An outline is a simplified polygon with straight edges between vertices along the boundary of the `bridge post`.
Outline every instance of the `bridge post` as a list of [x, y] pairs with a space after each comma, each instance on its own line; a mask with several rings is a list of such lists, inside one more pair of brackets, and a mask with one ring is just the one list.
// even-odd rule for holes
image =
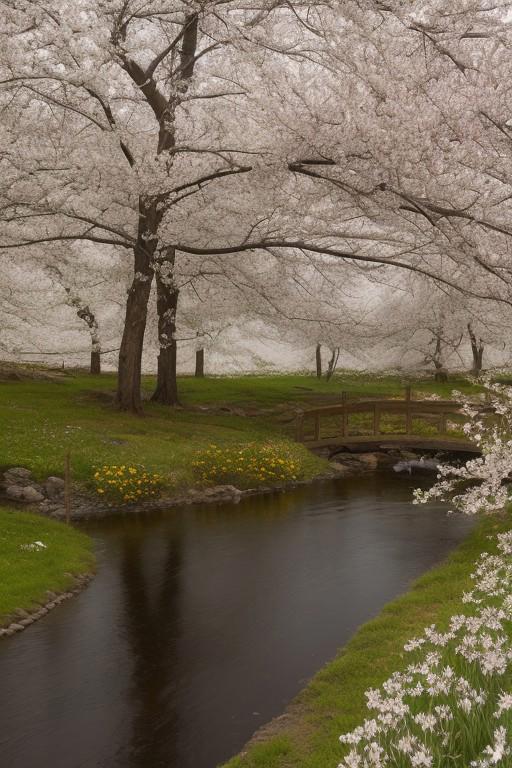
[[296, 421], [296, 442], [303, 442], [304, 434], [304, 414], [302, 411], [297, 414]]
[[373, 406], [373, 434], [376, 436], [380, 434], [380, 420], [381, 412], [379, 407], [375, 403]]
[[405, 388], [405, 399], [407, 404], [406, 411], [406, 435], [412, 435], [412, 417], [411, 394], [411, 387], [410, 385]]
[[346, 406], [348, 398], [347, 392], [343, 391], [341, 394], [342, 402], [344, 410], [343, 410], [342, 414], [341, 435], [344, 437], [348, 436], [348, 414], [346, 410]]

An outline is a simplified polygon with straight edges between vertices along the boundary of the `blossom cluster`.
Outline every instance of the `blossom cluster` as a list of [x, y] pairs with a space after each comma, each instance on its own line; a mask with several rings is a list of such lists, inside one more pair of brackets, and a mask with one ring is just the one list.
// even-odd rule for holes
[[127, 503], [139, 501], [160, 496], [163, 478], [160, 474], [148, 472], [144, 466], [130, 465], [105, 465], [95, 470], [94, 477], [97, 494], [103, 497], [110, 503]]
[[204, 484], [232, 484], [246, 486], [257, 485], [295, 480], [303, 475], [300, 458], [296, 449], [286, 443], [274, 442], [261, 444], [253, 443], [238, 447], [220, 447], [216, 445], [211, 445], [195, 454], [192, 463], [192, 468], [199, 481]]
[[440, 464], [437, 469], [437, 481], [429, 490], [415, 490], [415, 503], [425, 503], [434, 499], [446, 499], [451, 501], [454, 509], [468, 514], [493, 513], [502, 510], [510, 500], [510, 494], [507, 482], [512, 472], [512, 387], [486, 380], [485, 385], [486, 393], [481, 395], [477, 403], [474, 399], [457, 392], [452, 393], [461, 403], [461, 409], [467, 420], [462, 429], [468, 439], [480, 449], [481, 455], [460, 466], [448, 464]]
[[496, 536], [496, 553], [482, 553], [472, 575], [475, 587], [463, 597], [465, 612], [450, 618], [447, 628], [427, 627], [422, 635], [409, 641], [403, 649], [413, 657], [403, 671], [397, 671], [377, 690], [371, 689], [366, 692], [367, 706], [374, 714], [361, 725], [339, 739], [350, 749], [338, 768], [381, 768], [385, 766], [423, 768], [452, 766], [456, 768], [487, 768], [512, 764], [512, 531]]

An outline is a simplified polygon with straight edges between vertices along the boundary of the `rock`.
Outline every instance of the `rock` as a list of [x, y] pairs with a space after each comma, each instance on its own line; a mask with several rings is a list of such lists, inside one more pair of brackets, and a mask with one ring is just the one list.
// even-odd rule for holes
[[26, 503], [36, 503], [44, 500], [44, 496], [35, 488], [29, 485], [25, 486], [11, 485], [6, 488], [6, 495], [11, 499]]
[[22, 487], [16, 485], [6, 486], [6, 495], [11, 499], [17, 500], [21, 500], [23, 489]]
[[62, 497], [64, 493], [65, 484], [62, 478], [50, 476], [47, 480], [44, 486], [45, 491], [49, 500], [54, 499]]
[[215, 503], [225, 501], [238, 502], [242, 496], [242, 491], [231, 485], [221, 485], [199, 490], [195, 489], [190, 489], [187, 494], [188, 498], [183, 500], [186, 503]]
[[21, 625], [24, 627], [25, 627], [33, 623], [34, 623], [34, 618], [30, 617], [28, 617], [23, 619], [18, 623]]
[[21, 467], [15, 467], [11, 468], [4, 473], [4, 477], [5, 485], [19, 485], [24, 486], [29, 484], [32, 474], [28, 469]]
[[410, 460], [416, 460], [419, 458], [417, 453], [410, 451], [405, 450], [401, 450], [399, 453], [400, 459], [407, 461]]
[[20, 623], [12, 623], [9, 628], [10, 630], [11, 628], [14, 632], [23, 630], [24, 628], [24, 626]]
[[378, 460], [377, 456], [373, 453], [362, 453], [358, 455], [359, 461], [366, 466], [373, 469], [378, 466]]
[[360, 463], [359, 454], [355, 454], [346, 452], [337, 453], [333, 456], [332, 461], [338, 463], [345, 464], [356, 465]]
[[330, 467], [340, 474], [345, 474], [350, 473], [351, 469], [347, 464], [336, 462], [338, 461], [333, 461], [329, 462]]

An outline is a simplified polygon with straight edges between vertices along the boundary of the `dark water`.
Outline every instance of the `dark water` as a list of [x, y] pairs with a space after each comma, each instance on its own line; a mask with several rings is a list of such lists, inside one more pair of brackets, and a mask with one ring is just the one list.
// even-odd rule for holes
[[239, 750], [255, 729], [276, 715], [361, 624], [455, 546], [469, 530], [469, 520], [446, 516], [441, 507], [414, 507], [410, 502], [411, 488], [418, 484], [417, 478], [370, 474], [363, 477], [323, 484], [276, 497], [249, 500], [237, 506], [195, 508], [144, 519], [110, 522], [90, 528], [97, 541], [100, 573], [87, 590], [17, 636], [0, 641], [0, 768], [212, 768]]

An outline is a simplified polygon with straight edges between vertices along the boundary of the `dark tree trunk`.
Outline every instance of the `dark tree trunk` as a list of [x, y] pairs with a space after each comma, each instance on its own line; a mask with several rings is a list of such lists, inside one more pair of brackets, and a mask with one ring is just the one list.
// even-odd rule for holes
[[158, 364], [157, 383], [156, 388], [151, 398], [152, 401], [171, 406], [179, 404], [176, 369], [177, 371], [177, 347], [175, 339], [169, 346], [165, 348], [161, 347], [158, 358]]
[[340, 353], [340, 349], [341, 348], [337, 347], [332, 350], [332, 354], [330, 359], [328, 365], [326, 376], [327, 381], [329, 381], [335, 372], [339, 357]]
[[318, 343], [316, 347], [316, 372], [317, 378], [321, 378], [322, 376], [322, 363], [321, 348], [321, 344]]
[[165, 255], [158, 260], [156, 276], [159, 348], [157, 381], [157, 385], [152, 397], [152, 401], [168, 405], [179, 405], [177, 381], [177, 365], [176, 320], [179, 292], [173, 281], [172, 276], [174, 265], [174, 251], [165, 248]]
[[437, 334], [434, 354], [432, 358], [435, 368], [435, 372], [434, 377], [435, 381], [440, 382], [444, 382], [448, 381], [448, 372], [445, 367], [442, 361], [442, 340], [440, 334]]
[[[117, 403], [120, 409], [138, 413], [142, 412], [141, 389], [141, 367], [143, 344], [147, 318], [147, 309], [154, 273], [152, 259], [157, 245], [156, 234], [159, 221], [155, 203], [147, 206], [141, 201], [139, 205], [139, 221], [137, 242], [134, 251], [134, 277], [128, 293], [124, 328], [119, 357]], [[154, 239], [147, 239], [146, 232], [156, 233]]]
[[473, 376], [479, 376], [483, 367], [484, 341], [480, 338], [478, 341], [470, 322], [467, 326], [470, 339], [473, 361], [471, 372]]
[[101, 374], [101, 360], [100, 351], [96, 349], [91, 349], [90, 368], [90, 374]]
[[195, 377], [200, 377], [200, 378], [204, 377], [204, 348], [196, 349], [195, 362]]
[[[120, 408], [138, 413], [142, 410], [140, 386], [143, 344], [147, 318], [147, 308], [154, 272], [159, 273], [162, 265], [168, 258], [170, 249], [163, 247], [160, 253], [158, 239], [159, 226], [165, 211], [166, 194], [139, 201], [139, 225], [135, 253], [134, 279], [128, 295], [125, 323], [119, 358], [119, 368], [117, 402]], [[175, 94], [170, 98], [164, 96], [153, 77], [154, 70], [150, 74], [128, 56], [121, 54], [122, 66], [141, 91], [159, 122], [158, 155], [175, 147], [175, 118], [176, 110], [184, 97], [194, 72], [199, 18], [197, 11], [186, 15], [180, 46], [179, 78], [175, 80], [177, 87]], [[177, 404], [176, 369], [176, 344], [174, 335], [177, 292], [174, 300], [169, 297], [169, 285], [163, 285], [161, 272], [157, 277], [157, 297], [160, 352], [158, 359], [158, 372], [157, 387], [152, 399], [169, 404]], [[168, 337], [168, 343], [162, 344], [167, 327], [173, 331]], [[175, 301], [172, 320], [168, 316], [167, 311]]]

